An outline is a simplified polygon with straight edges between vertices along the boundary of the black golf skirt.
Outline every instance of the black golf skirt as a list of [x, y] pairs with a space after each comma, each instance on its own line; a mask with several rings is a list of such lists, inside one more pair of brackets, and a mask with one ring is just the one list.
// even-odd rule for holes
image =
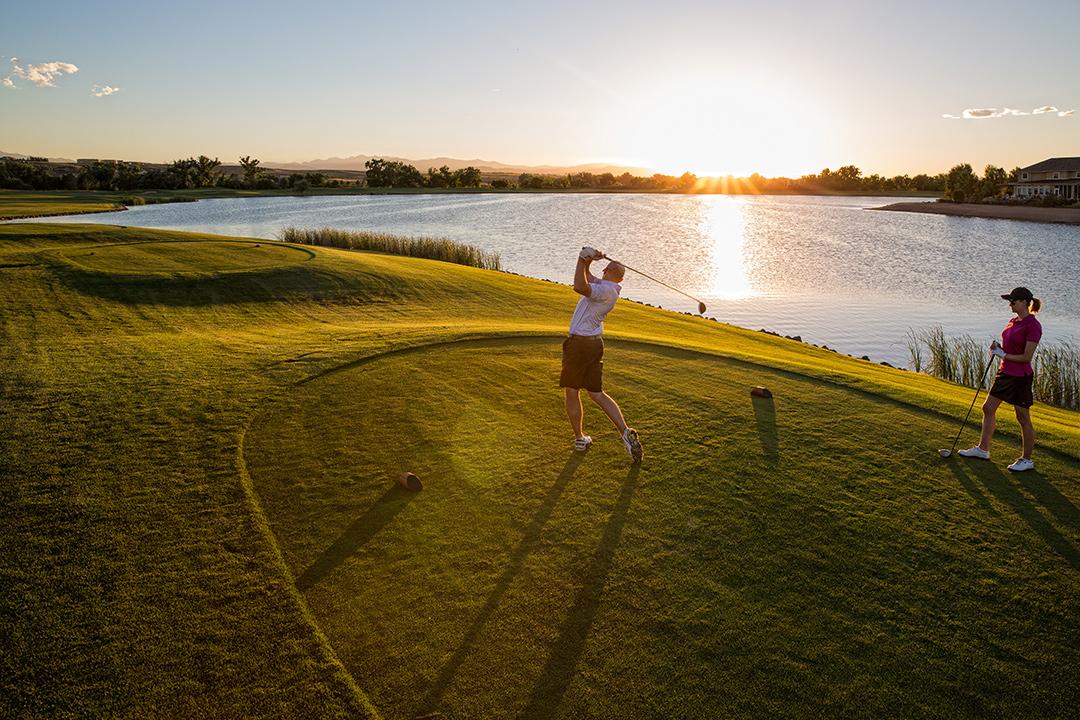
[[1030, 408], [1033, 403], [1033, 375], [1015, 376], [999, 373], [996, 378], [989, 392], [990, 395], [1016, 407]]
[[589, 337], [572, 335], [563, 341], [562, 350], [562, 368], [560, 378], [560, 387], [576, 389], [585, 389], [591, 392], [602, 392], [602, 380], [604, 344], [601, 336]]

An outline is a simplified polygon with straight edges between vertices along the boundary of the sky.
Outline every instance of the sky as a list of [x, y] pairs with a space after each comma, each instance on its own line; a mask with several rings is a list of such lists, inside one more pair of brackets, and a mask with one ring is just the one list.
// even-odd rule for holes
[[909, 2], [872, 1], [668, 2], [319, 2], [64, 2], [4, 3], [0, 36], [0, 151], [71, 158], [91, 157], [162, 162], [201, 153], [233, 163], [241, 154], [281, 162], [363, 154], [421, 158], [443, 156], [533, 165], [608, 162], [676, 173], [795, 176], [848, 164], [885, 175], [943, 172], [955, 164], [1025, 166], [1053, 156], [1080, 156], [1080, 4], [1077, 0]]

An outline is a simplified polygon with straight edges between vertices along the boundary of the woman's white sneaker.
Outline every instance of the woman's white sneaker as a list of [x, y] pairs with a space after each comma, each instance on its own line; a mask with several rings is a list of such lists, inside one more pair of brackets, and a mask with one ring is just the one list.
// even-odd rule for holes
[[963, 457], [974, 458], [986, 460], [990, 460], [990, 453], [977, 446], [967, 449], [958, 451], [957, 454]]
[[582, 437], [575, 439], [574, 446], [575, 451], [584, 452], [590, 447], [593, 441], [591, 437], [587, 435], [583, 435]]
[[1034, 469], [1034, 462], [1029, 458], [1025, 458], [1021, 457], [1008, 466], [1009, 470], [1017, 472], [1032, 470]]

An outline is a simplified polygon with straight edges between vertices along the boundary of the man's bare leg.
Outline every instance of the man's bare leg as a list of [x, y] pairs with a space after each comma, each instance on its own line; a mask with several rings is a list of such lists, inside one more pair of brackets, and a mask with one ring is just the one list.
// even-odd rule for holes
[[583, 415], [583, 409], [578, 389], [570, 388], [564, 388], [566, 412], [576, 439], [584, 437], [582, 429]]
[[590, 397], [606, 414], [616, 427], [621, 435], [625, 430], [627, 426], [622, 413], [616, 402], [604, 392], [596, 392], [588, 391]]

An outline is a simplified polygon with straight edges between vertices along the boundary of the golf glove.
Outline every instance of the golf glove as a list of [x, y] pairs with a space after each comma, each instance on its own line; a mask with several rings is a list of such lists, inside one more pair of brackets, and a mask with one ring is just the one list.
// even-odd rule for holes
[[1006, 353], [1002, 347], [998, 343], [994, 342], [991, 347], [991, 354], [1001, 359], [1005, 359]]
[[597, 260], [603, 257], [603, 254], [599, 251], [589, 246], [584, 246], [579, 254], [579, 258], [583, 260]]

